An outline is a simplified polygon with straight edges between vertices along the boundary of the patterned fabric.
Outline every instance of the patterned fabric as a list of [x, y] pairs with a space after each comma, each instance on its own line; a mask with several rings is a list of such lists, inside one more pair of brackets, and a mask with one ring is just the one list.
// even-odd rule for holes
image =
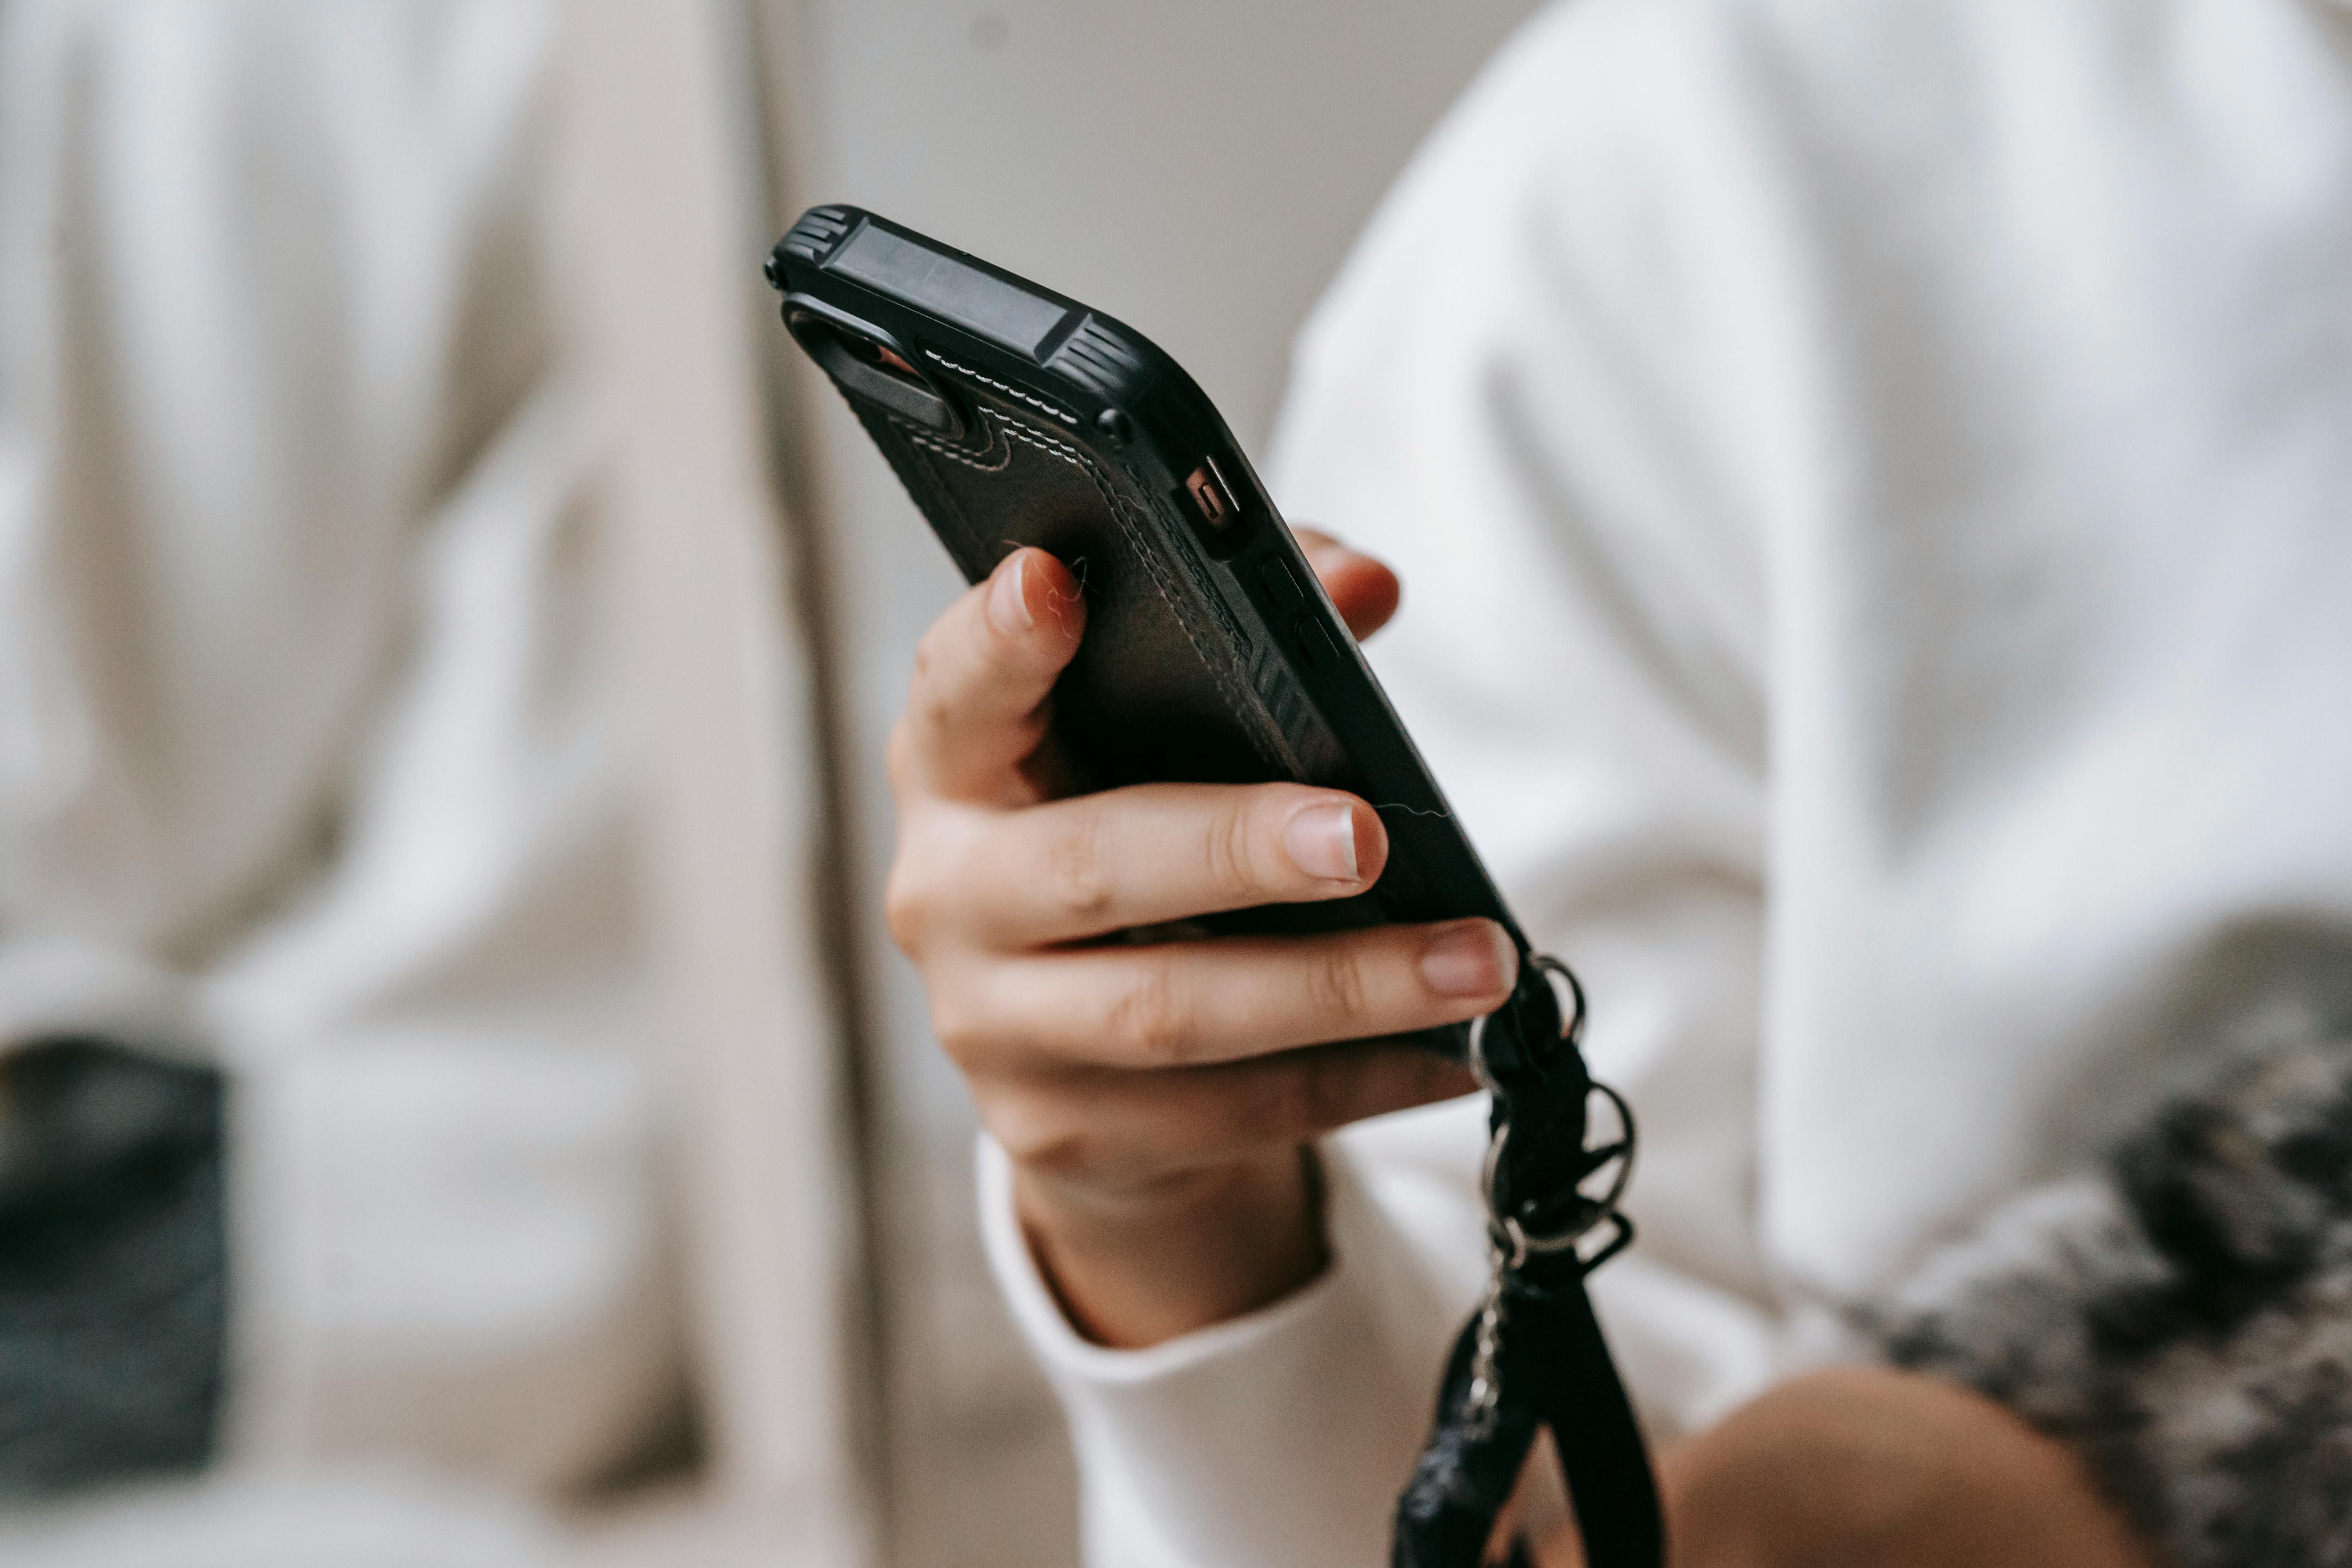
[[2010, 1405], [2041, 1428], [2078, 1446], [2110, 1494], [2179, 1568], [2326, 1568], [2352, 1563], [2352, 1041], [2263, 1048], [2234, 1058], [2212, 1079], [2176, 1097], [2118, 1146], [2103, 1173], [2035, 1191], [1998, 1213], [1976, 1237], [1938, 1257], [1870, 1321], [1894, 1362], [1953, 1377]]
[[0, 1498], [42, 1496], [143, 1474], [198, 1468], [211, 1454], [223, 1367], [225, 1279], [221, 1078], [214, 1070], [163, 1062], [101, 1041], [71, 1038], [23, 1048], [0, 1062]]

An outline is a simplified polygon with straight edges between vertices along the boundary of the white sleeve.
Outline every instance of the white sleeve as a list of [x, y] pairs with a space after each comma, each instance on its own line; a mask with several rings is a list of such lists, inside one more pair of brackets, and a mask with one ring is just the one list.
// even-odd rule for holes
[[1013, 1210], [1008, 1160], [992, 1141], [981, 1143], [981, 1198], [987, 1250], [1015, 1318], [1066, 1405], [1083, 1476], [1087, 1561], [1096, 1568], [1246, 1568], [1258, 1564], [1307, 1568], [1384, 1562], [1389, 1512], [1416, 1455], [1446, 1349], [1477, 1288], [1482, 1242], [1475, 1195], [1456, 1176], [1482, 1146], [1484, 1100], [1471, 1100], [1383, 1119], [1330, 1141], [1323, 1151], [1331, 1267], [1304, 1289], [1262, 1310], [1140, 1351], [1113, 1351], [1087, 1342], [1071, 1329], [1037, 1270]]
[[[1777, 1327], [1752, 1223], [1765, 816], [1765, 566], [1738, 384], [1717, 379], [1715, 345], [1742, 329], [1739, 164], [1723, 160], [1719, 104], [1732, 101], [1690, 7], [1592, 3], [1550, 11], [1514, 43], [1410, 170], [1304, 336], [1270, 474], [1293, 521], [1322, 524], [1395, 564], [1407, 585], [1402, 616], [1371, 647], [1378, 672], [1532, 938], [1582, 975], [1594, 1010], [1587, 1045], [1597, 1073], [1629, 1094], [1643, 1141], [1631, 1205], [1641, 1242], [1594, 1279], [1597, 1304], [1654, 1436], [1704, 1424], [1772, 1376]], [[1073, 1419], [1096, 1564], [1367, 1564], [1383, 1560], [1391, 1500], [1426, 1428], [1444, 1351], [1480, 1283], [1476, 1114], [1459, 1107], [1357, 1130], [1331, 1142], [1333, 1268], [1303, 1293], [1253, 1316], [1139, 1353], [1080, 1343], [1035, 1279], [999, 1181], [987, 1194], [992, 1256]]]

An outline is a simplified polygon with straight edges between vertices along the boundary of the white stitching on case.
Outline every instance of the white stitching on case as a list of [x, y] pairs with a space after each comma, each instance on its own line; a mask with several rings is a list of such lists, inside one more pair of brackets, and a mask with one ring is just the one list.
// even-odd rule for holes
[[[1003, 443], [1002, 453], [992, 461], [984, 461], [978, 456], [941, 441], [892, 415], [892, 421], [910, 442], [928, 450], [981, 472], [1002, 472], [1010, 463], [1013, 455], [1010, 441]], [[992, 437], [982, 455], [995, 452], [997, 443]]]
[[[1014, 423], [1001, 420], [1001, 426], [1004, 434], [1036, 447], [1063, 460], [1087, 468], [1092, 475], [1092, 466], [1077, 448]], [[1099, 485], [1099, 476], [1092, 476]]]
[[[1155, 551], [1132, 514], [1134, 506], [1107, 482], [1097, 464], [1079, 448], [1024, 425], [1006, 414], [982, 409], [982, 424], [997, 433], [1024, 442], [1084, 470], [1118, 521], [1155, 588], [1259, 756], [1261, 762], [1280, 776], [1301, 777], [1305, 770], [1265, 714], [1238, 694], [1234, 683], [1202, 646]], [[893, 415], [889, 420], [915, 445], [983, 472], [1000, 471], [1011, 462], [1012, 449], [1008, 439], [1003, 460], [985, 465]], [[1267, 731], [1274, 731], [1275, 745], [1268, 747]]]
[[1055, 404], [950, 360], [932, 350], [924, 349], [925, 357], [950, 371], [960, 374], [1004, 395], [1016, 398], [1074, 426], [1078, 424], [1077, 416]]
[[[1108, 501], [1112, 495], [1081, 449], [1018, 423], [1008, 416], [981, 409], [983, 426], [990, 430], [992, 439], [983, 453], [994, 450], [996, 436], [1020, 440], [1067, 463], [1085, 468]], [[1008, 440], [1003, 458], [988, 463], [966, 450], [951, 446], [893, 416], [892, 419], [909, 441], [981, 472], [999, 472], [1009, 463], [1012, 453]]]

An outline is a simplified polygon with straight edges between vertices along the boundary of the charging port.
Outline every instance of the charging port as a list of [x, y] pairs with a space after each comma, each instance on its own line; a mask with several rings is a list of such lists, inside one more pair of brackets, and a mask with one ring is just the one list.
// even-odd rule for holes
[[1195, 469], [1186, 481], [1186, 487], [1202, 514], [1213, 529], [1222, 531], [1234, 521], [1234, 509], [1211, 458]]

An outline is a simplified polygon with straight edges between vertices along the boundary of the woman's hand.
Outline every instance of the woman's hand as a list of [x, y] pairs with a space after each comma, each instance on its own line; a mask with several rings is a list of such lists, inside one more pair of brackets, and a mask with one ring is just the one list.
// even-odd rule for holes
[[[1776, 1388], [1660, 1457], [1673, 1568], [2152, 1568], [2154, 1559], [2090, 1482], [2077, 1456], [2000, 1405], [1943, 1379], [1888, 1370], [1853, 1368], [1818, 1373]], [[1582, 1557], [1565, 1535], [1538, 1555], [1547, 1568], [1576, 1568]]]
[[[1466, 1071], [1392, 1037], [1474, 1017], [1500, 1005], [1516, 981], [1516, 954], [1499, 927], [1480, 920], [1300, 937], [1181, 939], [1167, 928], [1213, 911], [1359, 894], [1380, 875], [1389, 847], [1377, 813], [1354, 795], [1307, 786], [1144, 785], [1068, 798], [1051, 729], [1050, 689], [1084, 636], [1087, 605], [1067, 571], [1045, 551], [1021, 550], [948, 609], [922, 640], [908, 703], [889, 747], [899, 832], [887, 903], [892, 934], [924, 974], [937, 1036], [967, 1077], [983, 1122], [1013, 1157], [1018, 1208], [1038, 1260], [1078, 1329], [1107, 1345], [1145, 1345], [1265, 1304], [1312, 1279], [1326, 1260], [1307, 1145], [1349, 1121], [1471, 1091]], [[1385, 567], [1318, 538], [1302, 536], [1328, 593], [1360, 636], [1393, 613], [1398, 586]]]

